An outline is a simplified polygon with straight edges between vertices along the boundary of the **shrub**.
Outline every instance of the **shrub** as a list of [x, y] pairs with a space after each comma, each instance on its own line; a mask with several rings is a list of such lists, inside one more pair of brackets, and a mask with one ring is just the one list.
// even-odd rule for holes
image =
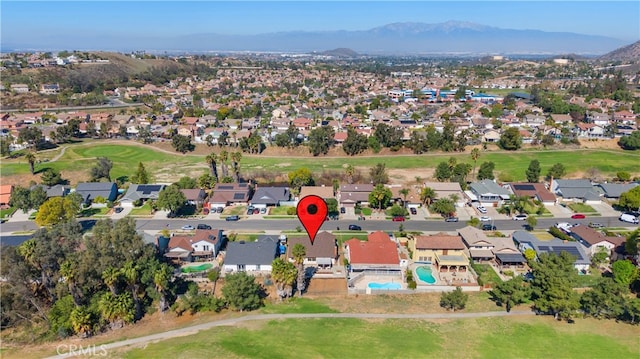
[[568, 235], [558, 228], [554, 226], [553, 226], [549, 228], [549, 233], [553, 235], [555, 237], [563, 240], [570, 241], [574, 241], [574, 239]]
[[287, 215], [295, 215], [296, 213], [296, 208], [294, 207], [290, 207], [288, 208], [287, 209]]

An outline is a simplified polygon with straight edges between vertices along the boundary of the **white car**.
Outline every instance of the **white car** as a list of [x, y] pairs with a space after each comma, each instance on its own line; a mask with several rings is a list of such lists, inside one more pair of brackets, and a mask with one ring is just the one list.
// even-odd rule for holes
[[492, 218], [488, 216], [482, 216], [479, 218], [480, 222], [488, 222], [492, 221]]
[[487, 213], [487, 209], [483, 206], [478, 206], [477, 209], [479, 212], [484, 214]]
[[513, 218], [512, 219], [516, 221], [523, 221], [527, 219], [528, 217], [528, 215], [524, 214], [520, 214], [513, 216]]

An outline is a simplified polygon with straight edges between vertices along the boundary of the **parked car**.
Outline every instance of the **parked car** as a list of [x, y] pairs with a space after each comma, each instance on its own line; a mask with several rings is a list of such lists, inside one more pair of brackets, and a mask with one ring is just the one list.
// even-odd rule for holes
[[580, 214], [579, 213], [572, 215], [571, 218], [574, 219], [582, 219], [586, 218], [584, 214]]
[[410, 209], [410, 213], [413, 215], [417, 215], [417, 209], [415, 207], [411, 207]]
[[496, 226], [492, 225], [487, 223], [488, 224], [483, 224], [482, 226], [482, 230], [488, 231], [489, 230], [496, 230]]
[[125, 209], [122, 207], [115, 207], [114, 209], [115, 213], [120, 213]]
[[488, 216], [482, 216], [479, 218], [480, 222], [488, 222], [492, 221], [492, 218]]
[[594, 222], [590, 222], [588, 225], [589, 227], [594, 228], [604, 228], [604, 225], [600, 223]]
[[445, 222], [457, 222], [459, 221], [458, 217], [446, 217], [445, 220]]
[[191, 225], [184, 225], [180, 228], [183, 230], [194, 230], [195, 228]]
[[346, 208], [345, 207], [341, 207], [340, 209], [340, 213], [343, 214], [347, 213], [346, 212]]
[[260, 214], [266, 214], [267, 210], [267, 208], [265, 207], [260, 209]]
[[348, 226], [348, 229], [351, 230], [358, 231], [362, 230], [360, 226], [351, 224], [351, 225]]
[[253, 214], [258, 214], [260, 213], [260, 209], [258, 208], [254, 208], [253, 210]]
[[405, 221], [405, 217], [403, 216], [394, 216], [392, 219], [392, 221], [397, 222], [403, 222]]
[[224, 207], [217, 207], [216, 209], [216, 213], [222, 213], [224, 209]]
[[246, 209], [248, 210], [247, 211], [246, 214], [248, 215], [252, 215], [254, 212], [254, 208], [250, 207]]
[[198, 224], [197, 227], [197, 229], [205, 230], [209, 230], [213, 228], [209, 225], [205, 224]]
[[527, 219], [528, 217], [528, 215], [526, 214], [520, 214], [513, 216], [513, 218], [511, 219], [518, 221], [523, 221]]
[[239, 216], [235, 215], [233, 215], [226, 217], [225, 220], [228, 221], [237, 221], [239, 220]]
[[481, 214], [485, 214], [487, 213], [487, 209], [483, 206], [478, 206], [477, 208], [478, 212], [483, 213]]
[[638, 224], [639, 222], [638, 218], [636, 218], [633, 214], [627, 213], [622, 213], [618, 220], [629, 223]]

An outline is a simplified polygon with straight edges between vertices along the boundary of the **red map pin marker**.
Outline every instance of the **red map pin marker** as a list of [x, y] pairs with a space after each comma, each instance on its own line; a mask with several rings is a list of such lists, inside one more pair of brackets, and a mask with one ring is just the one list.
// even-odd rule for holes
[[316, 234], [326, 219], [328, 211], [325, 201], [321, 197], [314, 195], [309, 195], [302, 198], [297, 205], [297, 215], [308, 234], [312, 245], [313, 244]]

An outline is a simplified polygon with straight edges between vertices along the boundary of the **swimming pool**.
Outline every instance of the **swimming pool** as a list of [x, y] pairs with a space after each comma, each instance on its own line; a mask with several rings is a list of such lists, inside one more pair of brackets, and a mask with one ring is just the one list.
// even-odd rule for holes
[[181, 268], [181, 272], [184, 273], [192, 273], [204, 271], [209, 269], [213, 267], [213, 264], [209, 263], [204, 263], [204, 264], [193, 266], [189, 266]]
[[398, 290], [402, 289], [402, 287], [400, 283], [396, 283], [390, 282], [383, 283], [369, 282], [367, 286], [368, 286], [369, 289], [373, 289], [392, 290]]
[[428, 284], [435, 284], [436, 280], [432, 273], [431, 267], [427, 266], [421, 266], [416, 268], [416, 274], [420, 280]]

